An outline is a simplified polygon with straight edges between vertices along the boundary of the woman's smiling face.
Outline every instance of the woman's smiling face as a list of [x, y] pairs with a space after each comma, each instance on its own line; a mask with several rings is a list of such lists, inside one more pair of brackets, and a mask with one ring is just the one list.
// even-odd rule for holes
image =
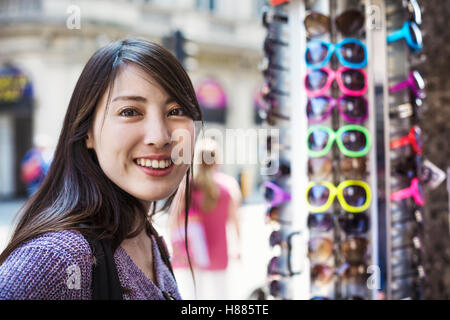
[[[108, 178], [123, 190], [136, 198], [146, 202], [161, 200], [166, 198], [175, 192], [191, 163], [179, 163], [175, 159], [171, 160], [172, 151], [180, 149], [191, 154], [182, 154], [184, 159], [191, 159], [194, 141], [194, 122], [187, 114], [185, 109], [174, 101], [157, 82], [144, 71], [134, 64], [126, 64], [119, 72], [116, 78], [111, 92], [106, 91], [96, 108], [93, 124], [89, 131], [86, 146], [95, 150], [101, 168]], [[180, 129], [184, 136], [189, 139], [171, 139]], [[110, 103], [107, 109], [108, 95], [110, 95]]]

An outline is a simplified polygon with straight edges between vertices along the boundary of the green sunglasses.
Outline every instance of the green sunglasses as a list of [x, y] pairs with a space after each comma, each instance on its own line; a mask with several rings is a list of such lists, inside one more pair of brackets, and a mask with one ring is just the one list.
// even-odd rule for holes
[[330, 150], [335, 140], [342, 154], [349, 157], [361, 157], [369, 153], [371, 143], [370, 134], [368, 130], [364, 127], [359, 125], [346, 125], [338, 129], [336, 132], [332, 129], [328, 127], [319, 125], [309, 127], [307, 134], [308, 155], [313, 158], [325, 156]]

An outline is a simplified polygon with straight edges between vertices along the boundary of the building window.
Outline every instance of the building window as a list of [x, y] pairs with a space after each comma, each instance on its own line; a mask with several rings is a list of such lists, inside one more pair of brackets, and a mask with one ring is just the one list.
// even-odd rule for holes
[[215, 11], [217, 7], [216, 0], [196, 0], [196, 6], [197, 10], [204, 11], [213, 12]]

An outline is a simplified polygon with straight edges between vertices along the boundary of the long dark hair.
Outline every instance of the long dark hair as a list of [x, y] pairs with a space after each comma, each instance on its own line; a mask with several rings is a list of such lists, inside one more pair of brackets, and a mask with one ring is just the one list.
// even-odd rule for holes
[[[65, 230], [78, 230], [85, 236], [110, 239], [114, 251], [124, 239], [136, 236], [146, 226], [142, 223], [140, 229], [134, 231], [136, 221], [149, 221], [152, 215], [156, 213], [156, 203], [153, 203], [150, 215], [140, 201], [117, 186], [105, 175], [98, 162], [95, 152], [87, 148], [85, 142], [89, 128], [91, 128], [97, 104], [108, 89], [112, 87], [119, 68], [127, 64], [133, 64], [141, 68], [160, 84], [169, 96], [173, 97], [194, 121], [201, 121], [202, 117], [193, 86], [185, 70], [172, 54], [157, 44], [140, 38], [129, 38], [114, 42], [98, 50], [88, 61], [79, 78], [69, 103], [51, 167], [39, 190], [27, 201], [20, 211], [20, 217], [10, 241], [0, 256], [0, 265], [21, 244], [44, 233]], [[191, 194], [189, 183], [189, 174], [193, 174], [192, 163], [187, 172], [185, 192], [185, 206], [186, 218]], [[175, 195], [176, 190], [165, 202], [160, 211], [168, 209]]]

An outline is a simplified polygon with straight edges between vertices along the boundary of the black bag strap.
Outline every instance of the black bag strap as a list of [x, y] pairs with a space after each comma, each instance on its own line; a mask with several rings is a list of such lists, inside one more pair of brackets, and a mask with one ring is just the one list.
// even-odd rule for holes
[[[123, 300], [123, 289], [120, 283], [111, 244], [107, 239], [98, 239], [96, 240], [86, 237], [86, 239], [89, 243], [93, 254], [96, 260], [93, 266], [92, 277], [92, 300]], [[162, 258], [172, 275], [175, 282], [176, 282], [175, 276], [171, 264], [167, 248], [162, 236], [159, 236], [157, 232], [150, 222], [147, 225], [147, 232], [149, 236], [153, 235], [155, 239]], [[163, 292], [165, 298], [169, 300], [173, 300], [173, 296], [164, 291]]]
[[171, 264], [169, 255], [167, 247], [162, 236], [159, 236], [159, 235], [156, 230], [151, 223], [147, 223], [147, 231], [149, 234], [149, 236], [153, 235], [155, 239], [160, 252], [162, 258], [172, 275], [175, 282], [176, 282], [176, 280], [173, 269]]
[[107, 239], [95, 240], [87, 238], [96, 260], [93, 266], [92, 277], [92, 300], [123, 300], [123, 290], [118, 275], [110, 242]]

